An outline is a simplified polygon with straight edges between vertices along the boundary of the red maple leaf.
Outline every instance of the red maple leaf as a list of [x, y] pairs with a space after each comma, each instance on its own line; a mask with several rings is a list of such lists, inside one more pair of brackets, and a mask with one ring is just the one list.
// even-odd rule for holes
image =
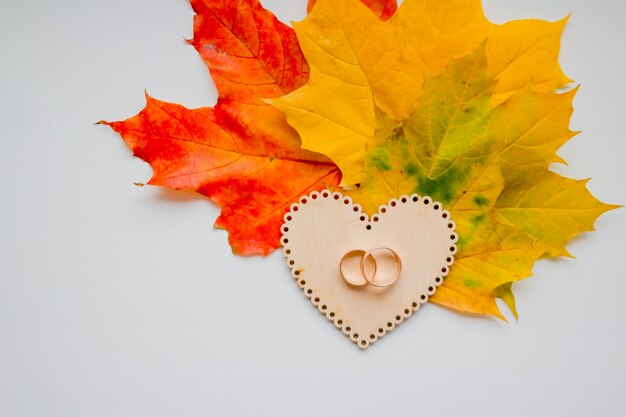
[[[323, 155], [301, 149], [299, 136], [287, 123], [283, 114], [263, 101], [290, 93], [308, 81], [309, 69], [294, 32], [261, 6], [258, 0], [190, 0], [196, 14], [194, 20], [194, 38], [190, 41], [207, 64], [218, 91], [218, 103], [213, 107], [188, 109], [180, 105], [159, 101], [148, 96], [145, 108], [135, 116], [120, 122], [102, 122], [118, 132], [136, 156], [149, 163], [153, 169], [153, 175], [148, 184], [179, 190], [191, 190], [203, 194], [223, 208], [214, 226], [228, 230], [232, 252], [239, 254], [268, 254], [279, 246], [280, 226], [287, 208], [302, 195], [314, 190], [337, 187], [342, 176], [336, 165]], [[373, 11], [386, 18], [396, 10], [396, 1], [363, 0]]]

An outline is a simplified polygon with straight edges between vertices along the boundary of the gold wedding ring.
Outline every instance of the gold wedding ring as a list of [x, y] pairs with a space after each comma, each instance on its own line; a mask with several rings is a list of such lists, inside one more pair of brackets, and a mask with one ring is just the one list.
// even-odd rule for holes
[[[340, 262], [340, 272], [343, 278], [346, 282], [352, 286], [356, 287], [360, 287], [364, 286], [368, 284], [367, 280], [362, 272], [364, 269], [364, 261], [366, 258], [364, 256], [367, 251], [358, 249], [347, 252], [342, 258]], [[346, 261], [355, 256], [360, 256], [361, 258], [359, 265], [360, 265], [358, 272], [361, 272], [361, 274], [355, 273], [350, 273], [350, 270], [346, 266]], [[377, 267], [376, 263], [373, 256], [369, 255], [374, 263], [374, 274], [376, 273]]]
[[[401, 258], [395, 251], [387, 247], [377, 247], [368, 251], [360, 249], [352, 250], [346, 253], [341, 259], [339, 267], [342, 278], [350, 285], [354, 287], [363, 287], [369, 285], [380, 288], [387, 287], [395, 283], [399, 278], [402, 268]], [[381, 282], [377, 275], [380, 270], [377, 263], [374, 255], [381, 252], [386, 252], [392, 256], [395, 267], [389, 278]], [[358, 269], [354, 268], [352, 270], [346, 266], [347, 260], [360, 256], [360, 260]], [[373, 262], [373, 269], [370, 268], [371, 271], [366, 271], [366, 266], [367, 262]]]
[[[385, 247], [377, 247], [366, 252], [363, 256], [360, 263], [360, 269], [361, 273], [368, 283], [373, 286], [381, 288], [389, 286], [395, 283], [399, 277], [401, 272], [402, 266], [401, 260], [398, 254], [393, 250], [389, 248]], [[391, 254], [394, 260], [395, 265], [395, 269], [392, 274], [390, 279], [386, 280], [386, 282], [375, 282], [376, 274], [376, 270], [372, 273], [371, 277], [366, 274], [364, 269], [365, 263], [365, 259], [371, 256], [374, 258], [374, 262], [376, 262], [375, 257], [372, 255], [377, 252], [381, 252], [385, 251]]]

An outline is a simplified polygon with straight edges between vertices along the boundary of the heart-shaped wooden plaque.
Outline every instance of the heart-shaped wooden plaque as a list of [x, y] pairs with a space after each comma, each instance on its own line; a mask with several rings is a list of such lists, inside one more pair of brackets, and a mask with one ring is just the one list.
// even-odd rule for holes
[[[285, 222], [281, 228], [283, 249], [293, 276], [314, 305], [347, 336], [361, 348], [366, 348], [406, 319], [433, 295], [447, 274], [454, 258], [458, 236], [454, 231], [455, 224], [440, 203], [419, 195], [401, 196], [380, 207], [377, 213], [369, 218], [358, 204], [353, 204], [352, 199], [337, 192], [325, 190], [301, 197], [284, 217]], [[341, 260], [347, 252], [359, 249], [366, 251], [378, 247], [386, 247], [395, 251], [401, 259], [402, 269], [398, 280], [391, 286], [380, 288], [370, 285], [355, 287], [349, 284], [342, 278], [339, 267]]]

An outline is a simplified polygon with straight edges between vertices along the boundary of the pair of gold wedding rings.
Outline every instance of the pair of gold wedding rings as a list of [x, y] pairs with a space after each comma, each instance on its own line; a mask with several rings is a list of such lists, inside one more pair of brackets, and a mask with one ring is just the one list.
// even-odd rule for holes
[[[339, 267], [342, 278], [350, 285], [354, 287], [363, 287], [369, 285], [380, 288], [391, 286], [399, 279], [402, 268], [402, 264], [400, 256], [393, 249], [386, 247], [377, 247], [368, 251], [359, 249], [349, 251], [342, 257]], [[395, 267], [391, 272], [389, 268], [385, 268], [382, 279], [378, 274], [381, 270], [378, 265], [375, 255], [379, 256], [379, 260], [383, 260], [383, 258], [390, 258]], [[350, 264], [354, 261], [355, 257], [359, 262], [359, 268], [350, 268]], [[389, 265], [388, 259], [383, 265]]]

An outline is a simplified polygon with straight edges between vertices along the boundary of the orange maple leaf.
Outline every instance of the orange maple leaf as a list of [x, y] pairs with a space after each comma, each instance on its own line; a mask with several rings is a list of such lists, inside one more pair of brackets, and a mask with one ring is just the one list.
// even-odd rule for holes
[[256, 0], [192, 0], [191, 4], [196, 14], [194, 21], [194, 38], [188, 42], [196, 48], [208, 66], [219, 93], [218, 103], [212, 108], [188, 109], [180, 105], [162, 102], [147, 96], [147, 106], [137, 115], [121, 122], [102, 122], [119, 133], [135, 155], [149, 163], [154, 172], [148, 184], [180, 190], [198, 191], [220, 205], [223, 209], [214, 226], [228, 230], [232, 252], [239, 254], [268, 254], [279, 246], [280, 228], [285, 210], [302, 195], [313, 190], [336, 186], [340, 181], [341, 175], [336, 165], [323, 155], [301, 149], [299, 136], [287, 123], [282, 113], [261, 100], [279, 97], [300, 87], [308, 80], [309, 68], [302, 54], [293, 30], [279, 21]]

